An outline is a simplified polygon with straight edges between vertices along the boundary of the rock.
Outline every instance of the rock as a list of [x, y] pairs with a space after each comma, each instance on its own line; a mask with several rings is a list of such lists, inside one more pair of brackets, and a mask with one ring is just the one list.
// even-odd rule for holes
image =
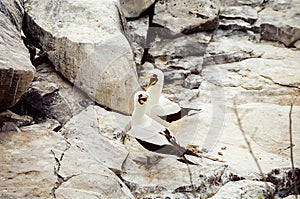
[[56, 133], [40, 129], [38, 131], [32, 132], [12, 133], [14, 132], [0, 133], [1, 139], [1, 144], [0, 146], [2, 153], [0, 154], [1, 158], [1, 185], [0, 198], [48, 198], [51, 196], [52, 190], [55, 185], [58, 177], [52, 172], [55, 165], [55, 160], [51, 152], [54, 149], [62, 151], [64, 150], [67, 144], [64, 140], [62, 136], [56, 134]]
[[[246, 104], [239, 107], [240, 113], [242, 116], [242, 124], [245, 129], [246, 133], [259, 145], [266, 151], [274, 154], [278, 154], [285, 157], [289, 157], [290, 153], [289, 148], [290, 144], [290, 140], [288, 132], [289, 126], [289, 114], [290, 106], [282, 106], [271, 104]], [[296, 124], [300, 122], [300, 111], [299, 106], [295, 106], [292, 115], [293, 127], [292, 125], [293, 133], [293, 143], [299, 143], [300, 133], [300, 128]], [[296, 145], [293, 149], [296, 155], [300, 152], [300, 147]], [[299, 164], [300, 163], [300, 159], [295, 155], [295, 162]]]
[[144, 49], [146, 48], [147, 30], [148, 32], [149, 22], [149, 17], [147, 16], [133, 21], [128, 21], [128, 28], [130, 35], [131, 41], [135, 56], [135, 61], [137, 64], [138, 65], [142, 64], [142, 60], [144, 53]]
[[202, 81], [202, 77], [200, 75], [196, 75], [192, 74], [188, 76], [185, 80], [183, 84], [183, 87], [191, 89], [199, 88], [200, 85]]
[[0, 123], [7, 122], [12, 122], [16, 124], [16, 126], [21, 127], [21, 126], [25, 126], [31, 124], [33, 120], [32, 117], [28, 116], [24, 115], [26, 116], [20, 116], [8, 110], [9, 111], [7, 111], [0, 113]]
[[[54, 65], [56, 70], [60, 72], [70, 81], [86, 93], [99, 104], [124, 113], [129, 115], [133, 108], [132, 102], [130, 98], [139, 87], [136, 74], [131, 46], [123, 33], [123, 21], [121, 12], [120, 14], [118, 1], [92, 1], [85, 3], [78, 1], [71, 3], [67, 1], [60, 1], [58, 5], [54, 2], [49, 0], [47, 1], [27, 1], [25, 4], [26, 10], [24, 31], [28, 38], [38, 47], [47, 53], [49, 59]], [[43, 14], [45, 9], [49, 11], [47, 15]]]
[[[200, 103], [198, 97], [189, 103], [194, 103], [196, 108], [201, 108], [201, 112], [194, 115], [185, 117], [180, 121], [172, 122], [169, 128], [173, 131], [179, 141], [183, 145], [192, 144], [208, 150], [208, 155], [224, 161], [229, 167], [235, 171], [237, 175], [242, 176], [250, 180], [255, 180], [260, 179], [258, 173], [257, 166], [254, 161], [245, 142], [243, 135], [239, 127], [236, 123], [236, 117], [231, 108], [223, 102], [223, 107], [221, 99], [211, 97], [213, 102], [207, 103]], [[280, 152], [281, 144], [273, 141], [274, 150], [271, 150], [268, 143], [273, 136], [280, 136], [281, 132], [287, 132], [286, 125], [279, 126], [275, 126], [281, 129], [279, 132], [274, 130], [271, 126], [278, 122], [285, 124], [289, 123], [287, 117], [283, 117], [271, 123], [267, 133], [264, 129], [258, 125], [256, 132], [252, 133], [257, 124], [252, 127], [252, 131], [247, 130], [250, 125], [255, 123], [256, 119], [260, 121], [263, 125], [266, 120], [264, 117], [273, 118], [279, 117], [277, 111], [265, 114], [267, 106], [273, 107], [273, 110], [279, 109], [284, 109], [287, 107], [279, 107], [275, 105], [261, 104], [257, 104], [257, 108], [253, 110], [251, 109], [246, 109], [247, 105], [241, 105], [237, 107], [238, 112], [241, 118], [243, 127], [252, 149], [264, 173], [267, 173], [275, 168], [280, 168], [290, 166], [290, 161], [289, 154]], [[299, 159], [295, 155], [295, 164], [298, 165]], [[294, 135], [297, 136], [299, 130], [295, 127], [295, 131]], [[285, 140], [290, 136], [286, 133], [284, 138], [279, 138]], [[243, 118], [246, 112], [252, 116]], [[258, 137], [265, 137], [264, 141], [260, 141]], [[296, 115], [294, 115], [295, 122], [297, 122]], [[222, 157], [218, 154], [222, 151]], [[256, 110], [262, 111], [258, 114]], [[297, 146], [295, 153], [299, 150]], [[298, 138], [295, 138], [295, 144]], [[294, 108], [296, 113], [297, 108]], [[218, 89], [216, 93], [220, 92]]]
[[193, 33], [201, 31], [209, 31], [217, 29], [218, 23], [219, 3], [217, 0], [207, 1], [203, 1], [199, 0], [195, 1], [185, 0], [177, 1], [179, 0], [173, 0], [171, 1], [158, 1], [155, 7], [155, 14], [153, 18], [153, 23], [166, 28], [171, 31], [172, 34], [176, 34], [185, 33], [183, 34]]
[[99, 197], [118, 198], [134, 198], [128, 189], [115, 174], [100, 163], [90, 154], [71, 144], [62, 136], [52, 131], [41, 128], [30, 131], [25, 131], [21, 133], [0, 133], [1, 139], [1, 143], [0, 148], [3, 153], [0, 154], [1, 160], [1, 183], [0, 198], [68, 198], [72, 197], [93, 198]]
[[225, 63], [238, 62], [249, 58], [253, 58], [260, 57], [263, 53], [258, 51], [260, 50], [255, 50], [251, 41], [248, 41], [247, 37], [234, 36], [230, 36], [226, 37], [222, 36], [223, 37], [215, 37], [209, 44], [206, 50], [206, 54], [204, 55], [203, 66], [221, 64]]
[[[23, 95], [21, 101], [12, 109], [15, 111], [19, 111], [19, 114], [28, 114], [32, 116], [36, 122], [40, 122], [46, 119], [54, 119], [58, 121], [63, 126], [72, 116], [77, 114], [91, 104], [94, 104], [94, 102], [67, 81], [59, 74], [55, 70], [53, 65], [49, 62], [50, 61], [46, 59], [42, 61], [40, 60], [41, 63], [36, 66], [36, 72], [35, 77], [27, 92]], [[38, 59], [44, 59], [42, 56]]]
[[11, 1], [3, 0], [0, 4], [0, 33], [1, 37], [0, 46], [0, 90], [0, 112], [5, 110], [11, 107], [16, 104], [22, 95], [26, 90], [31, 82], [33, 78], [35, 70], [30, 61], [28, 51], [22, 41], [21, 36], [21, 31], [23, 14], [23, 10], [21, 2], [17, 0]]
[[296, 48], [300, 50], [300, 40], [296, 42], [295, 41], [294, 45]]
[[288, 195], [295, 194], [295, 193], [294, 185], [296, 181], [296, 185], [298, 193], [299, 193], [299, 186], [300, 172], [299, 168], [295, 168], [295, 179], [293, 179], [293, 173], [291, 168], [277, 168], [279, 169], [275, 169], [268, 173], [266, 179], [274, 184], [276, 188], [278, 196], [281, 198], [284, 198], [288, 196]]
[[221, 0], [221, 5], [226, 6], [237, 6], [246, 5], [251, 6], [255, 7], [253, 6], [258, 6], [262, 4], [263, 4], [263, 0]]
[[225, 30], [250, 30], [252, 29], [252, 25], [251, 27], [250, 23], [243, 21], [245, 20], [239, 19], [233, 19], [231, 20], [221, 19], [219, 23], [219, 28]]
[[[209, 45], [207, 49], [208, 53], [205, 55], [204, 62], [205, 67], [202, 69], [201, 76], [203, 77], [203, 81], [200, 87], [200, 90], [207, 86], [206, 82], [214, 84], [218, 86], [222, 86], [228, 102], [234, 100], [238, 103], [259, 102], [273, 103], [283, 105], [289, 105], [291, 97], [291, 94], [297, 96], [299, 95], [298, 83], [300, 78], [297, 63], [299, 60], [300, 55], [298, 51], [286, 49], [281, 47], [276, 47], [266, 43], [258, 43], [258, 44], [248, 41], [247, 37], [245, 37], [246, 41], [240, 38], [239, 41], [230, 40], [228, 36], [228, 40], [222, 37], [222, 45], [218, 44], [217, 40]], [[205, 92], [202, 92], [202, 100], [207, 99], [205, 96]], [[298, 104], [297, 98], [295, 98], [293, 103]], [[219, 64], [224, 62], [228, 64]], [[235, 38], [235, 36], [230, 37]]]
[[184, 82], [186, 77], [190, 72], [185, 70], [172, 70], [164, 72], [164, 85], [175, 85], [173, 86], [179, 85], [183, 85]]
[[105, 167], [91, 154], [83, 150], [78, 149], [77, 146], [71, 146], [60, 157], [60, 154], [54, 154], [59, 161], [55, 168], [58, 176], [61, 176], [63, 181], [55, 187], [55, 194], [56, 198], [104, 198], [123, 198], [125, 199], [130, 198], [134, 198], [127, 187], [113, 172]]
[[[137, 153], [132, 151], [124, 165], [124, 172], [119, 176], [130, 189], [136, 198], [156, 198], [153, 196], [164, 196], [167, 198], [174, 198], [174, 196], [179, 196], [183, 198], [207, 198], [217, 192], [221, 186], [228, 182], [238, 178], [227, 166], [210, 163], [211, 164], [206, 164], [202, 163], [201, 166], [190, 165], [188, 168], [185, 164], [179, 162], [175, 159], [167, 157], [157, 161], [148, 168], [145, 164], [146, 158], [141, 153], [142, 149]], [[130, 145], [132, 147], [131, 142]]]
[[258, 16], [257, 10], [256, 9], [251, 7], [252, 6], [230, 6], [228, 7], [222, 8], [220, 11], [220, 17], [221, 19], [224, 18], [228, 20], [235, 19], [241, 19], [251, 24], [252, 24], [257, 20]]
[[128, 154], [128, 152], [118, 139], [120, 139], [123, 135], [127, 129], [130, 122], [127, 117], [117, 114], [111, 114], [103, 110], [97, 106], [89, 106], [88, 108], [72, 118], [59, 132], [65, 136], [69, 141], [82, 150], [86, 151], [92, 155], [95, 159], [103, 164], [107, 167], [115, 171], [122, 171], [122, 166]]
[[122, 1], [121, 2], [121, 7], [124, 13], [125, 17], [130, 18], [136, 18], [140, 16], [141, 14], [142, 13], [152, 5], [154, 4], [155, 0], [124, 0]]
[[286, 9], [280, 10], [275, 10], [269, 7], [265, 8], [259, 13], [259, 17], [254, 26], [260, 27], [260, 32], [262, 39], [273, 41], [278, 41], [284, 44], [289, 47], [293, 45], [296, 41], [300, 40], [300, 20], [299, 13], [300, 3], [295, 0], [288, 5], [293, 5]]
[[[260, 198], [270, 198], [272, 194], [274, 194], [275, 190], [274, 186], [270, 183], [268, 183], [268, 185], [271, 189], [272, 190], [267, 190], [265, 182], [261, 182], [245, 180], [240, 180], [242, 181], [233, 182], [229, 182], [226, 184], [219, 190], [217, 194], [210, 198], [213, 199], [219, 199], [228, 198], [237, 199], [241, 198], [245, 199]], [[271, 191], [272, 193], [269, 192]]]
[[[180, 68], [193, 70], [200, 71], [202, 66], [202, 60], [203, 62], [202, 56], [205, 54], [206, 48], [211, 39], [212, 35], [210, 33], [200, 32], [202, 33], [197, 33], [190, 35], [180, 35], [180, 37], [172, 38], [174, 37], [164, 38], [167, 35], [157, 35], [151, 43], [150, 48], [148, 52], [151, 57], [153, 57], [154, 61], [156, 65], [162, 67], [162, 66]], [[157, 28], [157, 32], [159, 32], [163, 29]]]
[[[23, 1], [17, 0], [11, 0], [13, 1], [8, 0], [4, 0], [0, 2], [1, 13], [5, 15], [5, 19], [6, 17], [10, 22], [16, 28], [18, 32], [21, 32], [22, 27], [23, 13], [24, 15]], [[19, 34], [18, 36], [20, 36]]]

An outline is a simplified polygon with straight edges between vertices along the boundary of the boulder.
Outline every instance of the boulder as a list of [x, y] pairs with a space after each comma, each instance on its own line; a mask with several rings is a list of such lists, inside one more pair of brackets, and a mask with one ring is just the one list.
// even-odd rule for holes
[[30, 61], [30, 55], [21, 38], [21, 32], [23, 13], [24, 11], [21, 2], [17, 0], [11, 1], [4, 0], [0, 2], [0, 34], [2, 39], [0, 41], [0, 111], [3, 111], [11, 107], [16, 104], [24, 92], [26, 91], [34, 76], [35, 70]]
[[[63, 74], [66, 78], [77, 86], [98, 103], [102, 105], [129, 115], [133, 108], [131, 97], [139, 87], [137, 80], [137, 75], [135, 70], [132, 49], [127, 39], [124, 34], [125, 28], [122, 24], [123, 20], [120, 13], [118, 1], [95, 0], [87, 2], [76, 1], [70, 2], [66, 0], [58, 2], [50, 0], [44, 1], [30, 1], [25, 2], [26, 11], [24, 28], [24, 32], [33, 43], [47, 53], [49, 59], [54, 65], [56, 70]], [[45, 14], [45, 10], [50, 11]]]
[[36, 122], [41, 122], [47, 119], [54, 119], [58, 121], [62, 126], [68, 121], [75, 115], [86, 108], [88, 105], [95, 104], [92, 100], [78, 89], [75, 87], [60, 74], [56, 72], [53, 65], [46, 58], [42, 56], [35, 59], [35, 62], [41, 62], [36, 65], [36, 72], [35, 77], [28, 90], [22, 97], [20, 101], [12, 110], [17, 111], [21, 114], [25, 113], [31, 115]]
[[271, 183], [267, 183], [268, 187], [269, 185], [269, 190], [266, 186], [265, 182], [252, 181], [246, 180], [240, 180], [242, 181], [233, 182], [229, 182], [222, 187], [218, 192], [218, 193], [214, 195], [211, 199], [219, 199], [228, 198], [237, 199], [244, 198], [242, 199], [262, 198], [270, 198], [272, 194], [273, 195], [275, 191], [275, 187]]
[[65, 136], [69, 141], [82, 150], [87, 151], [93, 158], [107, 167], [115, 171], [122, 171], [122, 166], [128, 154], [128, 152], [122, 143], [120, 142], [123, 135], [129, 127], [130, 120], [125, 116], [118, 114], [111, 114], [108, 112], [97, 106], [89, 106], [89, 107], [73, 117], [59, 132]]
[[149, 34], [157, 35], [150, 40], [151, 44], [148, 53], [153, 59], [156, 65], [162, 68], [168, 67], [172, 67], [176, 68], [189, 70], [194, 71], [200, 71], [202, 67], [203, 58], [202, 58], [206, 51], [207, 46], [211, 39], [212, 35], [211, 33], [204, 32], [187, 35], [181, 34], [177, 37], [167, 36], [167, 34], [164, 34], [165, 28], [151, 28]]
[[98, 161], [89, 153], [71, 144], [62, 136], [55, 132], [45, 129], [41, 125], [38, 129], [26, 127], [28, 131], [23, 131], [20, 133], [7, 132], [9, 133], [0, 133], [1, 143], [0, 148], [2, 152], [0, 155], [1, 176], [0, 195], [1, 198], [72, 198], [76, 197], [87, 198], [101, 198], [105, 197], [110, 198], [134, 198], [129, 190], [121, 180], [110, 170]]
[[121, 0], [121, 7], [124, 13], [124, 16], [127, 18], [134, 18], [138, 17], [146, 10], [152, 5], [154, 4], [155, 0]]
[[219, 2], [218, 0], [207, 1], [197, 0], [196, 1], [190, 0], [172, 0], [170, 1], [158, 1], [155, 7], [155, 14], [153, 18], [153, 23], [170, 30], [172, 34], [176, 35], [182, 33], [186, 34], [189, 33], [193, 33], [201, 31], [209, 31], [214, 30], [218, 27]]
[[291, 46], [300, 39], [300, 21], [299, 12], [300, 4], [298, 0], [294, 0], [288, 4], [293, 6], [289, 6], [277, 7], [281, 4], [274, 3], [274, 7], [267, 7], [260, 12], [259, 13], [259, 17], [254, 26], [258, 27], [260, 28], [260, 32], [262, 39], [281, 42], [285, 45], [289, 47]]
[[[234, 100], [238, 103], [259, 102], [273, 103], [283, 105], [289, 105], [291, 101], [291, 95], [299, 96], [300, 92], [299, 87], [300, 74], [298, 64], [300, 55], [299, 51], [271, 45], [268, 43], [260, 43], [250, 42], [250, 36], [238, 36], [234, 35], [215, 39], [207, 48], [207, 53], [204, 58], [204, 66], [201, 75], [204, 79], [199, 90], [203, 89], [202, 96], [202, 100], [210, 98], [209, 93], [205, 92], [206, 86], [210, 83], [222, 87], [225, 92], [226, 97], [229, 102]], [[299, 104], [298, 98], [293, 98], [295, 104]]]

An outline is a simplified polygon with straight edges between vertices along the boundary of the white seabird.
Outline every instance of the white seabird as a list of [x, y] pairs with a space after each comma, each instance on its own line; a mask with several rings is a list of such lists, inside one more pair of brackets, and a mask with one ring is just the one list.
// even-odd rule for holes
[[164, 124], [164, 120], [168, 122], [176, 121], [184, 116], [189, 114], [189, 111], [193, 110], [196, 111], [200, 111], [201, 109], [184, 108], [180, 107], [177, 103], [173, 102], [170, 100], [161, 95], [163, 87], [164, 79], [164, 75], [162, 71], [158, 69], [154, 69], [150, 71], [149, 71], [147, 76], [146, 77], [146, 78], [150, 78], [150, 80], [146, 88], [146, 92], [151, 97], [149, 98], [146, 112], [150, 117], [159, 122], [163, 124]]
[[130, 135], [136, 138], [137, 141], [146, 149], [150, 151], [162, 154], [169, 155], [177, 156], [177, 160], [189, 164], [197, 164], [186, 159], [185, 155], [190, 155], [200, 157], [199, 155], [195, 153], [191, 150], [181, 146], [177, 143], [176, 138], [170, 130], [151, 118], [145, 114], [146, 112], [148, 99], [150, 98], [146, 92], [142, 91], [138, 91], [134, 97], [134, 110], [132, 115]]

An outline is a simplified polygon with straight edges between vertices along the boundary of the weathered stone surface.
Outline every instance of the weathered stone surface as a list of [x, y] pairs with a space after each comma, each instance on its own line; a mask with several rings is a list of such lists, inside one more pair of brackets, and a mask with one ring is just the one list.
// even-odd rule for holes
[[220, 18], [224, 18], [229, 20], [232, 19], [241, 19], [251, 24], [253, 24], [257, 19], [258, 18], [258, 14], [256, 9], [251, 7], [252, 6], [228, 6], [230, 7], [225, 7], [220, 10]]
[[129, 190], [114, 173], [105, 167], [95, 159], [93, 155], [71, 144], [62, 136], [52, 131], [41, 128], [29, 131], [24, 131], [21, 133], [0, 133], [1, 139], [1, 143], [0, 148], [2, 152], [0, 156], [1, 173], [0, 198], [71, 198], [75, 197], [88, 198], [106, 197], [109, 198], [133, 198]]
[[[130, 198], [134, 198], [126, 186], [112, 171], [108, 169], [102, 164], [90, 153], [81, 149], [76, 146], [70, 146], [65, 153], [61, 156], [55, 153], [55, 157], [60, 160], [56, 168], [58, 175], [62, 176], [64, 179], [63, 183], [55, 189], [55, 194], [56, 198], [123, 198], [125, 199]], [[58, 158], [63, 157], [60, 159]]]
[[120, 0], [121, 7], [124, 13], [125, 17], [130, 18], [135, 18], [140, 16], [140, 14], [150, 7], [155, 1], [156, 0]]
[[299, 187], [300, 183], [299, 178], [300, 180], [300, 169], [296, 167], [294, 171], [295, 171], [295, 177], [293, 177], [293, 173], [292, 168], [278, 168], [273, 170], [266, 175], [266, 179], [274, 184], [276, 188], [278, 196], [281, 198], [285, 197], [291, 194], [295, 194], [295, 184], [296, 182], [296, 187], [299, 194], [300, 189]]
[[[217, 96], [211, 96], [212, 100], [211, 104], [205, 104], [196, 99], [192, 100], [188, 105], [195, 104], [194, 108], [202, 108], [201, 112], [193, 116], [185, 117], [180, 121], [173, 122], [169, 128], [176, 133], [177, 138], [183, 145], [192, 144], [208, 149], [211, 156], [224, 160], [226, 164], [241, 176], [251, 179], [259, 179], [257, 166], [254, 161], [250, 153], [240, 128], [236, 123], [236, 117], [232, 109], [225, 105], [231, 103], [223, 101], [223, 108], [221, 101], [217, 101]], [[253, 151], [264, 173], [266, 173], [275, 168], [290, 167], [290, 156], [287, 148], [289, 147], [288, 118], [288, 106], [281, 106], [269, 104], [247, 104], [238, 106], [237, 108], [246, 136], [250, 143]], [[298, 143], [299, 128], [296, 126], [299, 119], [299, 107], [294, 107], [293, 118], [294, 123], [293, 127], [294, 143]], [[294, 156], [295, 165], [298, 165], [300, 160], [297, 156]], [[299, 146], [294, 146], [295, 153], [299, 152]], [[275, 140], [283, 140], [283, 144]]]
[[53, 169], [56, 163], [51, 150], [57, 150], [63, 152], [67, 145], [62, 136], [56, 134], [56, 133], [45, 130], [39, 129], [40, 131], [15, 133], [11, 132], [7, 133], [0, 133], [1, 139], [1, 144], [0, 146], [2, 153], [0, 154], [1, 158], [0, 162], [1, 166], [1, 177], [0, 194], [1, 198], [51, 198], [51, 194], [57, 180], [57, 176], [53, 173]]
[[117, 114], [111, 114], [97, 106], [89, 106], [88, 108], [72, 118], [60, 131], [69, 141], [79, 148], [91, 154], [95, 159], [103, 164], [109, 168], [117, 171], [121, 171], [123, 163], [127, 156], [128, 152], [118, 139], [120, 139], [129, 126], [128, 127], [129, 122], [128, 117]]
[[1, 13], [5, 15], [12, 24], [13, 25], [14, 25], [18, 32], [20, 32], [22, 28], [22, 22], [24, 11], [23, 5], [23, 1], [17, 0], [4, 0], [0, 2], [0, 9]]
[[[205, 82], [200, 85], [205, 91], [206, 81], [223, 87], [227, 99], [234, 99], [237, 103], [258, 102], [274, 103], [282, 105], [288, 105], [291, 100], [291, 95], [299, 96], [300, 92], [298, 83], [300, 79], [299, 66], [298, 64], [300, 55], [299, 51], [287, 49], [270, 45], [266, 43], [256, 43], [248, 41], [250, 36], [242, 37], [230, 36], [232, 37], [223, 37], [221, 40], [217, 39], [207, 48], [209, 52], [205, 55], [204, 62], [205, 66], [203, 69], [201, 74]], [[202, 100], [206, 99], [206, 91], [202, 93]], [[298, 98], [294, 97], [294, 103], [299, 104]], [[210, 98], [208, 93], [207, 96]]]
[[[50, 60], [58, 71], [62, 73], [65, 77], [81, 89], [100, 104], [130, 115], [133, 108], [130, 97], [139, 87], [137, 83], [137, 75], [134, 67], [133, 54], [130, 45], [123, 33], [121, 16], [119, 10], [119, 5], [117, 1], [91, 1], [83, 3], [80, 1], [70, 2], [66, 0], [58, 2], [50, 0], [46, 1], [27, 1], [25, 4], [27, 13], [25, 19], [25, 33], [35, 45], [43, 49], [47, 54]], [[43, 10], [48, 10], [46, 15]]]
[[29, 116], [26, 115], [22, 116], [16, 114], [8, 110], [9, 111], [1, 112], [0, 115], [0, 132], [4, 132], [15, 131], [19, 132], [20, 131], [18, 127], [29, 125], [33, 122], [33, 118]]
[[76, 88], [69, 82], [64, 79], [61, 75], [56, 72], [53, 65], [46, 59], [42, 57], [38, 57], [35, 61], [39, 60], [41, 63], [36, 66], [36, 72], [35, 77], [28, 90], [22, 97], [20, 101], [14, 109], [15, 110], [22, 110], [19, 114], [28, 114], [32, 116], [36, 122], [40, 122], [46, 119], [54, 119], [58, 121], [63, 126], [73, 115], [75, 115], [84, 109], [89, 105], [95, 103]]
[[183, 84], [183, 87], [192, 89], [199, 88], [200, 85], [202, 81], [202, 77], [200, 75], [196, 75], [192, 74], [188, 76], [185, 80]]
[[263, 4], [263, 0], [219, 0], [221, 1], [221, 5], [224, 6], [236, 6], [240, 5], [240, 6], [244, 5], [253, 6], [258, 6], [262, 4]]
[[[188, 167], [184, 164], [179, 162], [175, 159], [171, 158], [164, 158], [159, 160], [150, 167], [145, 166], [146, 157], [142, 155], [141, 151], [138, 153], [132, 151], [124, 165], [124, 173], [121, 174], [121, 178], [130, 189], [136, 198], [156, 198], [153, 196], [162, 196], [174, 198], [174, 196], [180, 196], [183, 198], [207, 198], [215, 194], [222, 185], [235, 179], [240, 179], [225, 165], [214, 164], [211, 162], [204, 165], [202, 162], [201, 166], [190, 166]], [[130, 143], [131, 147], [134, 144]]]
[[135, 61], [139, 66], [142, 62], [142, 59], [144, 54], [144, 50], [146, 47], [147, 32], [149, 27], [149, 17], [147, 16], [133, 21], [129, 21], [128, 24], [128, 28], [133, 49], [135, 57]]
[[300, 4], [298, 0], [294, 0], [290, 2], [288, 7], [283, 9], [276, 9], [269, 7], [265, 8], [259, 13], [259, 17], [257, 21], [254, 25], [260, 27], [260, 33], [263, 39], [268, 40], [274, 41], [278, 41], [283, 43], [287, 46], [293, 45], [296, 41], [300, 40], [300, 17], [299, 12]]
[[9, 108], [15, 104], [26, 90], [31, 82], [33, 78], [35, 70], [31, 63], [29, 58], [29, 54], [21, 38], [21, 31], [23, 14], [23, 10], [21, 2], [17, 0], [11, 1], [4, 0], [0, 2], [0, 33], [1, 37], [0, 44], [0, 111], [2, 111]]
[[255, 50], [253, 42], [249, 41], [248, 37], [230, 36], [226, 37], [222, 36], [223, 37], [217, 36], [210, 42], [206, 50], [206, 54], [204, 55], [203, 66], [212, 65], [214, 65], [226, 63], [237, 62], [250, 58], [254, 58], [262, 56], [263, 52], [259, 51], [261, 50]]
[[200, 0], [195, 1], [187, 0], [172, 0], [170, 1], [158, 1], [155, 8], [155, 14], [153, 19], [153, 23], [157, 24], [170, 30], [172, 34], [188, 33], [192, 33], [201, 31], [205, 30], [206, 31], [214, 30], [218, 27], [219, 0], [204, 1]]
[[270, 195], [275, 193], [275, 188], [271, 183], [267, 183], [270, 188], [270, 190], [267, 189], [265, 183], [263, 182], [252, 181], [246, 180], [240, 180], [242, 181], [233, 182], [229, 182], [222, 187], [218, 192], [217, 194], [210, 198], [213, 199], [221, 199], [228, 198], [237, 199], [244, 198], [242, 199], [262, 198], [268, 198], [272, 196]]
[[[175, 38], [171, 37], [167, 38], [165, 36], [167, 35], [157, 35], [153, 40], [150, 45], [149, 54], [154, 60], [156, 65], [162, 68], [165, 67], [172, 67], [185, 69], [197, 71], [201, 71], [203, 59], [202, 56], [206, 53], [206, 48], [211, 39], [212, 35], [211, 33], [201, 32], [202, 33], [197, 33], [189, 35], [180, 35], [180, 37]], [[163, 29], [157, 28], [157, 32]]]

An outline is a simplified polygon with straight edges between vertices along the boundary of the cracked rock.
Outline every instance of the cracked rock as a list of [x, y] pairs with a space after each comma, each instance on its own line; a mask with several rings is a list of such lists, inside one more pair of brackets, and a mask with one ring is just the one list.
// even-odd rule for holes
[[214, 195], [211, 199], [221, 199], [228, 198], [237, 199], [244, 198], [242, 199], [263, 198], [269, 198], [274, 194], [275, 190], [274, 184], [268, 183], [268, 186], [272, 189], [268, 190], [266, 187], [265, 183], [263, 182], [252, 181], [246, 180], [240, 180], [242, 181], [233, 182], [229, 182], [222, 187], [218, 192], [218, 193]]
[[300, 19], [299, 12], [300, 4], [298, 0], [294, 0], [288, 4], [294, 6], [288, 6], [283, 9], [279, 8], [280, 9], [276, 9], [269, 7], [265, 8], [259, 13], [259, 17], [257, 21], [253, 26], [260, 27], [260, 32], [262, 39], [281, 42], [289, 47], [293, 45], [296, 41], [300, 40]]
[[184, 34], [193, 33], [201, 31], [208, 31], [215, 30], [218, 25], [219, 1], [217, 0], [204, 1], [198, 0], [177, 0], [165, 1], [161, 0], [156, 3], [155, 10], [155, 14], [153, 19], [153, 23], [157, 24], [162, 27], [169, 29], [173, 34], [177, 34], [184, 33]]
[[21, 1], [17, 0], [9, 1], [11, 0], [2, 0], [0, 3], [0, 71], [0, 112], [5, 110], [11, 107], [18, 102], [20, 98], [29, 86], [34, 77], [35, 69], [32, 65], [30, 61], [30, 56], [28, 50], [25, 46], [21, 38], [21, 31], [23, 15], [24, 11]]
[[107, 167], [116, 171], [122, 171], [122, 165], [127, 156], [128, 152], [125, 148], [121, 143], [121, 139], [129, 126], [130, 120], [125, 116], [120, 115], [115, 113], [108, 112], [97, 106], [89, 106], [88, 108], [72, 118], [60, 131], [68, 140], [82, 150], [86, 151], [98, 161]]
[[[139, 88], [134, 62], [133, 53], [130, 44], [125, 35], [126, 28], [122, 24], [124, 20], [120, 11], [119, 1], [95, 0], [83, 3], [80, 1], [71, 2], [67, 0], [57, 2], [49, 0], [45, 1], [39, 1], [29, 0], [25, 2], [26, 9], [24, 28], [24, 33], [33, 44], [43, 50], [47, 55], [49, 59], [60, 73], [98, 103], [102, 105], [126, 114], [131, 114], [133, 107], [130, 96]], [[49, 11], [45, 16], [45, 10]]]

